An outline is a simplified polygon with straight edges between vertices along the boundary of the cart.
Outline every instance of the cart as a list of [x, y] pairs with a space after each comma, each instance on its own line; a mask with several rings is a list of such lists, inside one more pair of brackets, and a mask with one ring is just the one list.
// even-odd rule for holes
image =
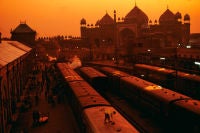
[[39, 123], [40, 125], [43, 124], [47, 123], [49, 118], [49, 113], [40, 113]]

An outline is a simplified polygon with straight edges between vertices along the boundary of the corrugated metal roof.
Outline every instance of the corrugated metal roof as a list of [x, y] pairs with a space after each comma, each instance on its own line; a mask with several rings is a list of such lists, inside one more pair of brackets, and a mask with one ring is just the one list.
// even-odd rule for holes
[[0, 44], [0, 68], [4, 66], [18, 58], [25, 54], [31, 50], [32, 49], [19, 42], [15, 41], [2, 41]]
[[8, 43], [22, 50], [27, 52], [31, 50], [31, 48], [17, 41], [8, 41]]

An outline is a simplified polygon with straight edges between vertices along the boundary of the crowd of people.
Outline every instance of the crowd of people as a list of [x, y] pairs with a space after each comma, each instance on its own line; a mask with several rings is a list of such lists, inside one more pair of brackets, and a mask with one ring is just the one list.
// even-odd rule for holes
[[[37, 65], [35, 70], [39, 72], [36, 73], [36, 82], [38, 87], [34, 90], [36, 91], [35, 96], [35, 105], [37, 106], [40, 100], [41, 92], [43, 92], [44, 91], [46, 102], [52, 106], [53, 107], [57, 106], [56, 105], [56, 103], [62, 103], [60, 102], [64, 101], [64, 95], [62, 87], [60, 82], [57, 78], [57, 73], [56, 69], [55, 64], [41, 64]], [[38, 109], [36, 112], [34, 109], [33, 114], [33, 124], [35, 125], [39, 125], [37, 124], [39, 121], [38, 115], [39, 117]], [[40, 115], [41, 117], [41, 114]]]

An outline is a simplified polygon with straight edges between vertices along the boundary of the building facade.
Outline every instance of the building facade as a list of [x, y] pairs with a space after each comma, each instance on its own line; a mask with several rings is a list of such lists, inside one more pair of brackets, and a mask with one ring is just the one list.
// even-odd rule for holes
[[[171, 10], [167, 8], [165, 12], [162, 13], [158, 20], [151, 21], [147, 16], [136, 4], [131, 11], [124, 17], [121, 18], [116, 16], [116, 11], [114, 11], [113, 19], [107, 12], [100, 20], [97, 21], [95, 25], [91, 24], [87, 24], [86, 19], [81, 19], [80, 24], [81, 37], [87, 40], [89, 44], [91, 49], [94, 53], [93, 57], [98, 59], [98, 56], [109, 58], [117, 55], [121, 57], [127, 57], [140, 53], [139, 48], [147, 49], [152, 48], [160, 48], [177, 47], [178, 44], [184, 46], [188, 45], [190, 37], [190, 17], [187, 13], [182, 18], [182, 14], [178, 12], [174, 14]], [[104, 53], [103, 55], [102, 50]]]

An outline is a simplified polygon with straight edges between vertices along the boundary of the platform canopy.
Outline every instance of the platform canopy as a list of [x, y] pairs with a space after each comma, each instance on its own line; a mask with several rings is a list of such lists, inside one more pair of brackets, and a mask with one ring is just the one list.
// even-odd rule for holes
[[1, 68], [11, 62], [27, 53], [31, 51], [33, 49], [17, 41], [1, 41], [0, 46], [0, 68]]

